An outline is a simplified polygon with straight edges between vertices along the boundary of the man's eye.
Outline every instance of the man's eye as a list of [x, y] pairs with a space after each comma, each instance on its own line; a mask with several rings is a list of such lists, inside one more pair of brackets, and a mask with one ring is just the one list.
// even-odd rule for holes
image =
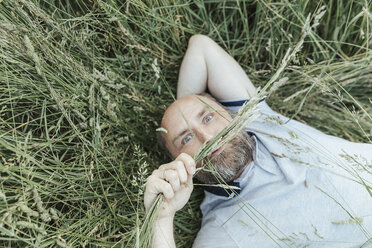
[[185, 144], [191, 140], [192, 136], [191, 135], [188, 135], [182, 140], [182, 144]]
[[204, 119], [205, 124], [206, 123], [212, 120], [213, 116], [211, 115], [206, 116]]

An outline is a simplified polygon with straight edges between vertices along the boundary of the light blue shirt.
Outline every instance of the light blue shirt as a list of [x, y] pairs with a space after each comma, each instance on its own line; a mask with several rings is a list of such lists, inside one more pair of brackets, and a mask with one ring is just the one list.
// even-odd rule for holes
[[[205, 198], [201, 205], [201, 209], [203, 216], [201, 228], [194, 243], [193, 248], [211, 247], [215, 248], [246, 247], [294, 247], [309, 248], [322, 247], [337, 248], [372, 247], [372, 144], [353, 143], [336, 137], [327, 135], [315, 129], [301, 123], [287, 118], [275, 112], [264, 101], [259, 104], [260, 116], [245, 129], [253, 134], [256, 144], [253, 160], [238, 179], [241, 189], [239, 196], [229, 197], [219, 196], [205, 191]], [[237, 110], [240, 106], [230, 107], [230, 110]], [[238, 102], [230, 101], [230, 105]]]

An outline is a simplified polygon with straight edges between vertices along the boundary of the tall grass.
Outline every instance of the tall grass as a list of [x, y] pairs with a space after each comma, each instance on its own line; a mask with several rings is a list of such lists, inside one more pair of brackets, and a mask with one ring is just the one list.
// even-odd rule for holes
[[[143, 191], [145, 180], [154, 168], [167, 161], [165, 154], [156, 146], [155, 130], [159, 125], [162, 114], [175, 93], [177, 73], [188, 39], [192, 34], [203, 33], [214, 39], [240, 62], [256, 86], [263, 86], [279, 68], [288, 48], [294, 48], [300, 38], [308, 14], [326, 10], [319, 24], [308, 34], [300, 51], [282, 73], [282, 77], [288, 77], [288, 81], [267, 99], [276, 111], [313, 126], [327, 133], [358, 142], [372, 142], [372, 125], [371, 4], [367, 1], [263, 1], [199, 1], [186, 3], [182, 1], [80, 1], [2, 0], [0, 7], [0, 246], [11, 247], [38, 246], [43, 247], [104, 246], [131, 247], [138, 243], [139, 228], [144, 220]], [[181, 247], [190, 246], [199, 228], [201, 215], [198, 209], [203, 194], [200, 188], [194, 191], [190, 201], [177, 215], [175, 220], [177, 244]]]

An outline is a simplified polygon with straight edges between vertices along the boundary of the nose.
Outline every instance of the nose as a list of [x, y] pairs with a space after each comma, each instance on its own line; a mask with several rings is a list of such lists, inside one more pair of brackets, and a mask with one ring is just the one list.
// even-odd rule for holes
[[206, 128], [200, 127], [202, 128], [198, 128], [195, 130], [195, 134], [201, 143], [207, 142], [211, 141], [214, 137], [214, 135], [211, 131]]

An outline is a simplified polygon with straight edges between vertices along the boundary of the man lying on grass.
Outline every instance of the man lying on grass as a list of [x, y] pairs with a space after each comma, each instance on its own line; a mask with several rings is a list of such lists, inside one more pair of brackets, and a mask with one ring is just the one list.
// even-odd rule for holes
[[[274, 112], [263, 99], [258, 106], [260, 116], [243, 130], [231, 141], [212, 153], [208, 158], [219, 177], [206, 168], [196, 171], [200, 164], [195, 162], [192, 156], [198, 151], [202, 144], [211, 140], [232, 120], [231, 112], [237, 111], [242, 104], [257, 94], [255, 88], [243, 70], [234, 59], [209, 38], [201, 35], [191, 37], [180, 71], [177, 93], [177, 101], [170, 105], [163, 116], [162, 127], [168, 131], [161, 134], [163, 142], [174, 161], [160, 166], [147, 180], [144, 203], [147, 210], [160, 192], [165, 196], [155, 225], [152, 243], [153, 247], [175, 247], [173, 232], [173, 220], [176, 212], [186, 204], [193, 189], [193, 176], [206, 185], [205, 198], [201, 206], [203, 216], [201, 228], [194, 243], [195, 247], [367, 247], [372, 240], [372, 196], [371, 191], [372, 145], [354, 143], [335, 137], [327, 135], [315, 129]], [[221, 184], [221, 178], [233, 187], [229, 189], [216, 186]], [[203, 93], [208, 91], [215, 99]]]

